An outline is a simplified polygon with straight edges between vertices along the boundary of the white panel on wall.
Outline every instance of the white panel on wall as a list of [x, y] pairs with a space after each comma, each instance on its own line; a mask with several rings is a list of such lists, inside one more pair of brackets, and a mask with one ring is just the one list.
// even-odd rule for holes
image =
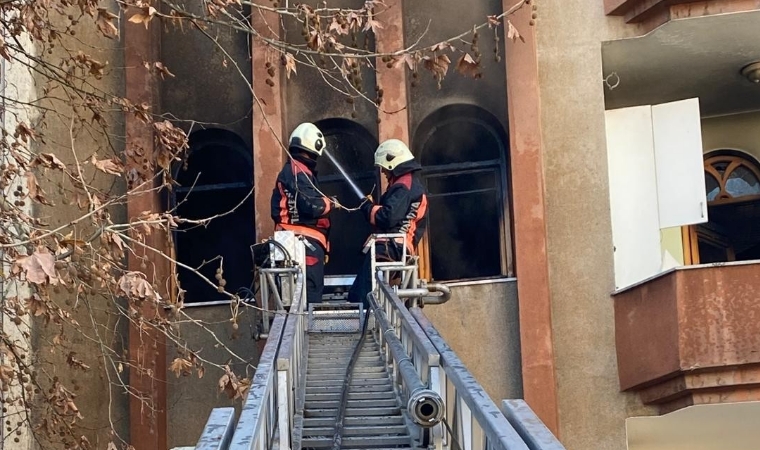
[[662, 263], [656, 177], [651, 110], [651, 106], [642, 106], [605, 111], [607, 140], [611, 216], [614, 251], [615, 279], [616, 289], [622, 289], [659, 273]]
[[707, 206], [703, 162], [703, 151], [699, 103], [697, 98], [652, 106], [652, 115], [655, 162], [658, 191], [660, 228], [666, 228], [707, 222]]

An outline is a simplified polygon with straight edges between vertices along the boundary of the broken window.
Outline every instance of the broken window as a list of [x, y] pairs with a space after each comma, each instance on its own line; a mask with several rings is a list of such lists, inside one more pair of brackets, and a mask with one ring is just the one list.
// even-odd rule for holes
[[[179, 262], [194, 269], [177, 268], [181, 288], [186, 290], [185, 303], [192, 303], [225, 300], [229, 299], [206, 281], [218, 283], [216, 277], [217, 269], [222, 265], [226, 291], [240, 294], [244, 297], [253, 295], [244, 289], [251, 289], [253, 281], [253, 265], [250, 247], [255, 243], [253, 184], [253, 168], [250, 148], [236, 134], [223, 130], [213, 129], [195, 132], [190, 137], [190, 151], [186, 166], [178, 170], [175, 177], [180, 186], [174, 188], [173, 203], [179, 217], [198, 220], [216, 217], [205, 225], [181, 224], [175, 234], [176, 257]], [[205, 280], [195, 274], [196, 269]]]
[[[324, 133], [327, 143], [327, 150], [346, 171], [364, 195], [371, 194], [377, 198], [377, 173], [374, 167], [374, 153], [378, 145], [377, 139], [361, 125], [348, 119], [335, 118], [319, 121], [314, 124]], [[362, 214], [352, 213], [338, 208], [330, 214], [332, 224], [330, 234], [331, 251], [329, 261], [325, 267], [325, 275], [354, 275], [361, 265], [363, 254], [361, 250], [366, 239], [372, 231]], [[357, 207], [361, 202], [352, 188], [327, 156], [319, 158], [317, 167], [320, 190], [329, 196], [337, 196], [342, 204], [349, 208]]]
[[498, 120], [489, 113], [475, 106], [451, 105], [440, 109], [422, 122], [415, 137], [414, 149], [423, 167], [422, 177], [428, 191], [429, 211], [428, 229], [420, 253], [428, 257], [422, 261], [424, 275], [436, 280], [459, 280], [511, 275], [511, 244], [508, 215], [507, 138]]

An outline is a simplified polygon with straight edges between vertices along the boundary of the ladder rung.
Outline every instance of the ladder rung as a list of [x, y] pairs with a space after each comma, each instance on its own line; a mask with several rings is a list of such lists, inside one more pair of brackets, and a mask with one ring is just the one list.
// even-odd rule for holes
[[[345, 416], [387, 416], [401, 413], [400, 408], [398, 407], [370, 408], [354, 408], [348, 407], [345, 411]], [[304, 417], [337, 417], [337, 409], [308, 409], [304, 411]]]
[[[348, 397], [349, 400], [371, 400], [395, 398], [395, 393], [391, 390], [386, 391], [376, 392], [368, 392], [364, 391], [358, 392], [349, 392]], [[330, 393], [309, 393], [307, 389], [306, 396], [306, 401], [329, 401], [340, 400], [342, 394], [340, 390]]]
[[[343, 437], [342, 442], [343, 445], [350, 445], [361, 448], [382, 446], [405, 445], [409, 446], [412, 443], [409, 436], [358, 436], [356, 437]], [[304, 438], [302, 441], [302, 447], [309, 447], [318, 448], [331, 447], [333, 443], [333, 437], [324, 437], [322, 438]]]
[[[367, 426], [352, 426], [344, 427], [343, 432], [343, 436], [361, 436], [374, 435], [378, 436], [383, 435], [408, 435], [408, 430], [406, 426], [402, 425], [383, 425], [373, 426], [367, 423]], [[335, 429], [334, 427], [320, 427], [318, 428], [304, 428], [303, 431], [302, 436], [333, 436]]]
[[[403, 416], [399, 415], [394, 415], [390, 416], [373, 416], [369, 417], [361, 416], [345, 417], [345, 426], [362, 426], [371, 423], [375, 425], [401, 425], [405, 424]], [[335, 417], [312, 417], [303, 419], [303, 427], [330, 427], [335, 425]]]
[[[365, 400], [351, 400], [347, 401], [347, 408], [364, 408], [387, 407], [393, 407], [398, 406], [397, 400], [394, 398], [389, 399]], [[340, 401], [306, 401], [304, 407], [307, 409], [337, 409], [339, 405]]]

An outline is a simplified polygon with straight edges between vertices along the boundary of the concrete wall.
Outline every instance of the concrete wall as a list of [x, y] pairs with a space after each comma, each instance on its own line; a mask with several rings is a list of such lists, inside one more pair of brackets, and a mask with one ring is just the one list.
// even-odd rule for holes
[[453, 287], [451, 300], [442, 305], [426, 305], [424, 311], [439, 332], [492, 398], [498, 405], [502, 399], [522, 398], [522, 386], [517, 296], [516, 284], [511, 281], [491, 284], [487, 284]]
[[[193, 320], [183, 320], [176, 333], [189, 349], [196, 351], [199, 356], [207, 360], [204, 377], [199, 379], [195, 375], [177, 378], [172, 372], [168, 376], [168, 447], [195, 446], [212, 409], [216, 407], [235, 407], [238, 414], [242, 404], [240, 400], [232, 400], [224, 393], [219, 393], [217, 386], [218, 380], [224, 373], [221, 367], [226, 364], [240, 377], [245, 376], [251, 380], [259, 357], [257, 342], [252, 338], [256, 322], [252, 308], [241, 308], [241, 315], [238, 320], [238, 331], [232, 328], [230, 309], [228, 305], [185, 308], [184, 312]], [[178, 354], [176, 345], [169, 345], [167, 352], [167, 366]]]
[[[236, 133], [250, 146], [252, 142], [252, 127], [251, 118], [253, 103], [250, 87], [251, 75], [249, 36], [245, 33], [226, 27], [210, 27], [206, 32], [217, 39], [217, 43], [191, 26], [178, 27], [169, 25], [162, 27], [161, 44], [162, 63], [176, 76], [166, 78], [161, 85], [161, 110], [171, 113], [185, 131], [194, 131], [204, 128], [222, 128]], [[203, 14], [204, 3], [190, 0], [173, 3], [183, 5], [191, 13]]]
[[[40, 320], [32, 321], [34, 356], [40, 384], [46, 386], [52, 384], [52, 377], [57, 377], [64, 386], [76, 395], [75, 402], [83, 417], [73, 428], [74, 437], [86, 436], [93, 445], [104, 448], [115, 433], [120, 438], [129, 439], [128, 400], [124, 387], [128, 381], [127, 370], [116, 372], [117, 363], [126, 350], [127, 320], [120, 314], [114, 297], [71, 293], [64, 289], [55, 289], [51, 299], [71, 314], [78, 325], [73, 327], [70, 321], [61, 327], [52, 323], [46, 325]], [[73, 166], [77, 158], [82, 162], [95, 153], [100, 159], [123, 155], [124, 117], [119, 111], [106, 111], [104, 117], [108, 123], [108, 136], [103, 135], [97, 123], [85, 125], [85, 130], [78, 124], [72, 137], [70, 117], [77, 115], [62, 102], [49, 102], [42, 100], [42, 106], [55, 108], [55, 113], [48, 113], [45, 119], [46, 126], [39, 130], [44, 136], [44, 143], [33, 150], [55, 154], [62, 161]], [[92, 80], [93, 88], [117, 95], [124, 95], [123, 43], [116, 39], [105, 39], [89, 20], [83, 20], [76, 28], [76, 38], [65, 41], [75, 49], [80, 49], [96, 60], [108, 63], [105, 76], [99, 81]], [[58, 189], [59, 173], [37, 173], [39, 182], [55, 206], [39, 206], [34, 209], [35, 216], [44, 218], [52, 229], [78, 218], [87, 212], [71, 204], [72, 199]], [[97, 173], [91, 179], [92, 167], [87, 165], [83, 170], [95, 188], [110, 195], [117, 195], [125, 190], [123, 180]], [[44, 448], [62, 448], [61, 438], [57, 437], [48, 442], [41, 433], [36, 433], [35, 447]], [[108, 209], [114, 223], [125, 223], [127, 209], [121, 205]], [[36, 89], [35, 98], [44, 98], [48, 95], [44, 91], [46, 79], [36, 74], [34, 84], [26, 87]], [[46, 57], [55, 63], [71, 56], [57, 45]], [[67, 361], [70, 352], [90, 368], [86, 370], [74, 369]], [[93, 231], [84, 224], [72, 230], [79, 239]], [[118, 13], [116, 2], [105, 2], [101, 5], [113, 13]], [[90, 115], [80, 109], [77, 113], [88, 120]], [[16, 86], [5, 94], [14, 97]], [[32, 417], [36, 422], [42, 417], [35, 412]], [[52, 343], [55, 336], [62, 340], [59, 344]], [[8, 441], [9, 448], [18, 448]]]
[[[500, 120], [503, 127], [507, 130], [506, 71], [503, 61], [504, 53], [503, 42], [498, 42], [500, 62], [495, 61], [493, 50], [496, 46], [493, 30], [484, 29], [479, 32], [478, 46], [481, 57], [483, 77], [477, 80], [463, 76], [456, 69], [457, 60], [454, 59], [439, 90], [430, 72], [421, 68], [417, 80], [410, 76], [409, 97], [410, 138], [414, 141], [414, 135], [421, 121], [440, 108], [447, 105], [461, 103], [478, 105], [491, 113]], [[428, 2], [404, 1], [404, 25], [406, 45], [410, 45], [420, 40], [420, 45], [433, 45], [443, 40], [459, 34], [477, 24], [481, 24], [488, 15], [501, 13], [501, 2], [497, 0], [481, 0], [467, 3], [467, 7], [463, 9], [461, 0], [442, 0], [436, 2], [434, 7]], [[468, 45], [457, 44], [458, 47], [466, 49], [474, 58], [474, 53]]]
[[[173, 115], [185, 131], [196, 131], [203, 128], [221, 128], [236, 133], [252, 149], [252, 116], [254, 105], [250, 87], [252, 69], [248, 34], [225, 27], [212, 27], [206, 31], [217, 39], [218, 44], [192, 27], [185, 26], [184, 30], [170, 26], [162, 28], [161, 45], [162, 61], [176, 77], [167, 79], [161, 83], [161, 109]], [[223, 372], [220, 367], [229, 362], [230, 367], [237, 375], [251, 377], [258, 361], [257, 347], [251, 336], [253, 323], [252, 310], [243, 308], [237, 332], [232, 329], [230, 306], [220, 305], [184, 309], [187, 318], [181, 319], [176, 333], [188, 350], [197, 352], [198, 356], [207, 360], [204, 377], [177, 377], [172, 372], [167, 375], [167, 399], [168, 447], [195, 445], [212, 408], [220, 406], [241, 406], [240, 400], [231, 400], [223, 393], [218, 393], [217, 383]], [[178, 347], [170, 342], [166, 353], [167, 367], [178, 355]], [[201, 2], [183, 1], [188, 10], [202, 14], [204, 8]]]
[[727, 149], [744, 151], [760, 161], [760, 112], [724, 116], [706, 119], [702, 120], [702, 133], [703, 145], [705, 153], [715, 150]]
[[[287, 139], [291, 131], [301, 122], [315, 122], [323, 119], [334, 118], [350, 119], [357, 122], [367, 129], [373, 136], [377, 136], [377, 108], [370, 102], [362, 98], [355, 98], [353, 103], [347, 103], [347, 96], [330, 87], [317, 69], [298, 64], [297, 75], [287, 80], [283, 76], [281, 82], [285, 88], [284, 103], [287, 113], [284, 122], [283, 140]], [[374, 99], [376, 80], [373, 69], [361, 67], [362, 86], [368, 98]], [[303, 44], [302, 29], [292, 20], [284, 19], [286, 40], [295, 44]], [[338, 0], [330, 2], [329, 6], [336, 8], [361, 8], [365, 2], [359, 0]], [[339, 83], [331, 82], [338, 88], [355, 96], [356, 92]], [[371, 38], [367, 43], [370, 50], [375, 47]], [[360, 38], [356, 45], [363, 47], [365, 41]], [[335, 68], [326, 64], [325, 68], [330, 69], [335, 73]], [[350, 38], [345, 38], [345, 44], [351, 44]], [[279, 55], [275, 61], [279, 63]]]
[[614, 281], [606, 153], [601, 51], [601, 42], [636, 33], [635, 26], [624, 26], [621, 20], [604, 16], [602, 1], [572, 0], [543, 0], [538, 4], [537, 38], [542, 129], [544, 152], [549, 271], [561, 441], [569, 449], [625, 449], [625, 418], [645, 412], [635, 396], [619, 392], [615, 352], [613, 307], [610, 295]]

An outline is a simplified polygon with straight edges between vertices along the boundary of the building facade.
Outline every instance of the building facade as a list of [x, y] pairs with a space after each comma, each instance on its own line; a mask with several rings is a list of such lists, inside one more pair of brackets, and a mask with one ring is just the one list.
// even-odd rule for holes
[[[273, 13], [257, 12], [250, 19], [260, 38], [227, 30], [214, 37], [123, 21], [123, 46], [106, 50], [113, 60], [124, 60], [124, 95], [136, 104], [147, 102], [157, 111], [184, 115], [173, 119], [190, 135], [190, 156], [173, 195], [148, 194], [129, 199], [127, 217], [177, 207], [180, 216], [203, 217], [244, 205], [209, 227], [175, 235], [174, 241], [153, 243], [192, 267], [219, 253], [230, 263], [229, 283], [246, 289], [252, 268], [249, 246], [271, 235], [270, 194], [285, 159], [281, 144], [299, 122], [314, 122], [326, 133], [329, 147], [366, 193], [383, 189], [371, 162], [377, 143], [393, 137], [407, 142], [424, 167], [422, 177], [430, 193], [431, 225], [422, 247], [422, 271], [427, 278], [451, 285], [454, 297], [446, 305], [425, 307], [426, 314], [494, 400], [523, 397], [568, 449], [649, 449], [688, 444], [693, 448], [719, 448], [721, 432], [698, 424], [732, 422], [737, 449], [753, 436], [752, 425], [738, 420], [757, 411], [760, 344], [757, 258], [760, 230], [755, 224], [760, 210], [760, 67], [760, 48], [753, 42], [760, 19], [760, 2], [753, 0], [666, 1], [662, 0], [532, 0], [509, 18], [521, 36], [511, 40], [505, 28], [480, 30], [477, 50], [485, 60], [479, 80], [450, 74], [439, 87], [431, 77], [378, 61], [377, 70], [362, 71], [363, 84], [382, 88], [382, 109], [337, 95], [316, 69], [302, 68], [290, 78], [262, 38], [301, 39], [299, 30]], [[178, 350], [163, 337], [131, 326], [127, 342], [129, 355], [152, 368], [151, 376], [132, 374], [129, 384], [150, 394], [156, 409], [150, 412], [135, 398], [112, 404], [125, 418], [119, 423], [137, 450], [193, 445], [211, 408], [232, 403], [215, 393], [217, 378], [177, 379], [166, 370]], [[414, 44], [433, 45], [514, 6], [514, 0], [438, 1], [387, 0], [382, 23], [371, 44], [380, 53]], [[244, 313], [234, 331], [229, 325], [230, 305], [179, 272], [189, 316], [209, 325], [202, 332], [191, 321], [180, 324], [180, 334], [211, 361], [251, 375], [262, 343], [255, 339], [254, 315]], [[359, 215], [340, 211], [334, 215], [333, 253], [327, 276], [351, 274], [368, 229]], [[327, 161], [319, 161], [320, 181], [325, 191], [352, 207], [351, 190]], [[140, 148], [148, 159], [156, 144], [134, 117], [125, 117], [125, 148]], [[145, 74], [144, 61], [162, 61], [177, 76], [162, 82]], [[209, 330], [242, 358], [234, 360], [208, 343]], [[94, 408], [109, 388], [103, 383], [84, 400]], [[166, 281], [170, 267], [156, 267], [155, 276]], [[341, 0], [330, 6], [356, 7], [364, 2]], [[190, 199], [184, 199], [190, 185], [204, 189]], [[133, 158], [126, 161], [140, 173], [142, 164]], [[187, 0], [188, 10], [203, 6]]]

